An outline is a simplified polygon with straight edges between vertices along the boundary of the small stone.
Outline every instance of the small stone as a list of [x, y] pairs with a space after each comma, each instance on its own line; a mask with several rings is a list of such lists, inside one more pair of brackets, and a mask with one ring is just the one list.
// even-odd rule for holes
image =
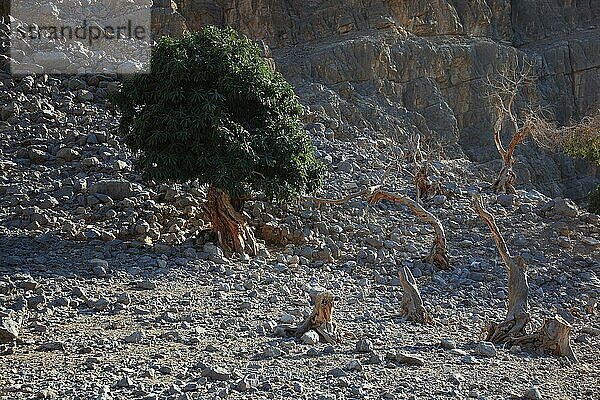
[[588, 334], [592, 336], [599, 336], [600, 334], [600, 328], [596, 328], [591, 326], [585, 326], [581, 328], [581, 332], [584, 333]]
[[401, 353], [397, 353], [396, 356], [396, 360], [400, 363], [416, 366], [424, 366], [425, 364], [424, 360], [418, 357]]
[[381, 355], [375, 352], [371, 352], [371, 353], [369, 356], [368, 363], [378, 365], [383, 363], [383, 359]]
[[279, 348], [271, 346], [268, 347], [263, 350], [263, 356], [267, 358], [275, 358], [280, 356], [284, 353]]
[[284, 313], [280, 318], [280, 321], [285, 324], [292, 324], [295, 322], [295, 318], [293, 315]]
[[221, 367], [208, 367], [203, 370], [201, 375], [204, 377], [210, 378], [210, 379], [218, 381], [226, 381], [230, 379], [231, 375], [228, 371]]
[[466, 364], [478, 364], [479, 362], [476, 358], [476, 357], [470, 355], [466, 355], [462, 357], [461, 361]]
[[40, 351], [64, 351], [65, 349], [64, 343], [59, 341], [55, 341], [57, 342], [50, 342], [44, 343], [37, 349]]
[[304, 387], [303, 387], [302, 383], [298, 382], [294, 382], [293, 387], [294, 391], [297, 393], [302, 393], [304, 391]]
[[347, 364], [345, 369], [349, 371], [355, 372], [359, 372], [362, 371], [363, 368], [361, 363], [359, 362], [361, 361], [354, 359], [356, 360], [352, 360]]
[[42, 389], [36, 394], [36, 398], [41, 399], [46, 399], [48, 400], [57, 399], [58, 397], [57, 393], [53, 390], [51, 389]]
[[91, 308], [92, 308], [96, 311], [102, 311], [106, 309], [110, 305], [110, 301], [108, 299], [104, 298], [101, 298], [92, 303]]
[[497, 352], [495, 347], [493, 343], [484, 341], [480, 341], [482, 342], [479, 342], [475, 350], [475, 354], [478, 355], [486, 357], [495, 357], [497, 356]]
[[153, 290], [157, 288], [157, 284], [154, 282], [147, 280], [143, 280], [145, 281], [137, 281], [136, 284], [135, 282], [136, 288], [143, 290]]
[[131, 296], [127, 293], [123, 293], [119, 294], [116, 300], [119, 304], [127, 305], [131, 304]]
[[512, 194], [502, 194], [498, 195], [497, 200], [498, 204], [499, 204], [505, 208], [511, 208], [514, 204], [515, 196]]
[[258, 387], [259, 382], [257, 377], [253, 374], [251, 374], [247, 375], [238, 381], [235, 386], [236, 390], [240, 392], [245, 392], [249, 391], [254, 388]]
[[365, 338], [359, 340], [356, 344], [356, 351], [360, 353], [368, 353], [372, 351], [373, 349], [373, 345], [371, 341]]
[[106, 260], [98, 259], [93, 259], [89, 261], [92, 271], [93, 274], [98, 277], [107, 277], [108, 263]]
[[144, 336], [143, 332], [139, 331], [137, 331], [124, 338], [124, 341], [127, 343], [140, 343]]
[[121, 388], [126, 388], [133, 387], [134, 385], [134, 383], [132, 379], [128, 376], [125, 376], [119, 380], [116, 385]]
[[531, 388], [526, 391], [523, 397], [526, 399], [531, 400], [541, 400], [542, 396], [540, 391], [537, 386], [532, 386]]
[[447, 200], [447, 198], [445, 195], [441, 194], [434, 196], [433, 199], [432, 199], [435, 205], [440, 206], [444, 205]]
[[446, 338], [442, 338], [440, 343], [443, 349], [449, 350], [456, 349], [457, 346], [455, 341], [451, 339]]
[[19, 334], [19, 326], [16, 321], [13, 320], [8, 317], [0, 317], [0, 343], [11, 343], [18, 338]]
[[347, 375], [345, 371], [339, 368], [334, 368], [330, 370], [329, 370], [327, 374], [337, 378], [344, 377]]
[[304, 344], [310, 345], [314, 345], [318, 343], [319, 343], [319, 334], [313, 330], [309, 330], [302, 335], [301, 340]]

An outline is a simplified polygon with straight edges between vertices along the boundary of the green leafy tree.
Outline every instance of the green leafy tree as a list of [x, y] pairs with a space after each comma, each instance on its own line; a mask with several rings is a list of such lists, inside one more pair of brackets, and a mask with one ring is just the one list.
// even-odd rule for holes
[[288, 201], [319, 187], [324, 166], [316, 159], [312, 145], [301, 123], [302, 107], [291, 85], [262, 58], [258, 46], [248, 38], [229, 28], [206, 27], [202, 31], [176, 38], [162, 37], [153, 50], [151, 58], [151, 73], [131, 76], [124, 81], [122, 88], [110, 100], [121, 114], [120, 131], [127, 145], [138, 154], [137, 167], [147, 179], [162, 182], [187, 182], [196, 180], [209, 186], [205, 209], [210, 217], [212, 228], [223, 248], [241, 253], [255, 254], [257, 249], [254, 236], [242, 212], [244, 202], [260, 191], [271, 199]]

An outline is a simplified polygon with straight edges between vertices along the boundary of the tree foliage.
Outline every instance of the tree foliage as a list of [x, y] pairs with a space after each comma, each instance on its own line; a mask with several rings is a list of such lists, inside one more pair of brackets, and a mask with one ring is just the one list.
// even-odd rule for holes
[[243, 197], [255, 192], [262, 192], [270, 198], [288, 200], [315, 189], [320, 185], [323, 167], [315, 157], [313, 147], [301, 124], [302, 107], [291, 85], [262, 58], [258, 46], [246, 37], [229, 28], [206, 27], [202, 31], [176, 38], [162, 37], [152, 52], [150, 73], [132, 76], [124, 81], [123, 88], [112, 97], [111, 101], [121, 113], [120, 131], [129, 147], [138, 152], [137, 166], [146, 178], [163, 182], [184, 182], [196, 180], [225, 190], [233, 197]]

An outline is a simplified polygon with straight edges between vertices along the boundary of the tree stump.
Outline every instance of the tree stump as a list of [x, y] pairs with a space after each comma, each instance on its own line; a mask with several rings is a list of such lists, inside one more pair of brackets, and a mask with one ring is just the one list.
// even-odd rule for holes
[[211, 229], [217, 236], [218, 242], [225, 250], [236, 252], [242, 254], [256, 255], [258, 251], [257, 243], [252, 230], [248, 223], [246, 218], [243, 213], [243, 200], [239, 199], [231, 199], [228, 192], [210, 185], [208, 192], [207, 199], [204, 208], [209, 216], [211, 223]]
[[338, 332], [337, 325], [333, 320], [334, 298], [333, 293], [326, 291], [318, 294], [315, 300], [315, 304], [310, 316], [300, 325], [296, 328], [293, 329], [296, 338], [300, 338], [305, 333], [310, 330], [314, 330], [319, 334], [319, 338], [321, 342], [333, 344], [340, 341], [340, 333]]
[[428, 311], [425, 307], [414, 277], [409, 268], [405, 266], [399, 271], [399, 276], [403, 289], [403, 295], [400, 307], [401, 309], [400, 314], [407, 319], [414, 322], [423, 323], [432, 323], [433, 319]]
[[499, 323], [492, 323], [487, 329], [487, 336], [486, 340], [495, 343], [505, 342], [515, 337], [526, 334], [526, 327], [530, 320], [528, 304], [528, 294], [529, 288], [527, 278], [527, 269], [523, 259], [519, 256], [513, 257], [510, 253], [505, 241], [500, 232], [496, 224], [494, 217], [484, 207], [482, 199], [478, 194], [473, 197], [473, 204], [476, 211], [489, 228], [496, 243], [499, 252], [507, 269], [508, 275], [508, 282], [509, 300], [507, 316], [503, 322]]
[[416, 194], [415, 198], [418, 204], [423, 199], [428, 200], [434, 197], [434, 196], [443, 192], [439, 182], [433, 182], [428, 175], [430, 165], [429, 163], [429, 159], [424, 159], [422, 150], [421, 149], [421, 138], [418, 132], [415, 136], [415, 148], [413, 154], [413, 181], [415, 185]]
[[536, 332], [516, 338], [511, 343], [533, 349], [543, 354], [550, 354], [555, 356], [566, 357], [572, 362], [577, 362], [577, 359], [571, 347], [570, 341], [570, 337], [572, 326], [559, 315], [555, 315], [553, 318], [549, 318], [545, 320], [541, 328]]
[[374, 204], [383, 199], [399, 203], [407, 206], [419, 218], [424, 222], [429, 224], [433, 227], [435, 235], [434, 241], [431, 249], [428, 255], [424, 257], [424, 260], [437, 266], [442, 269], [448, 269], [450, 268], [446, 242], [445, 232], [441, 223], [433, 214], [426, 210], [417, 202], [407, 197], [386, 192], [376, 189], [369, 199], [369, 204]]

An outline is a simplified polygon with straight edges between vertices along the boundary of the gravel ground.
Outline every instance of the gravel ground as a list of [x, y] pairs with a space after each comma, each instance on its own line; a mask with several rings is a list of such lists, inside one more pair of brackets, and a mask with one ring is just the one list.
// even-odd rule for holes
[[[514, 254], [521, 254], [528, 264], [532, 329], [539, 327], [544, 318], [558, 313], [573, 325], [572, 340], [578, 363], [498, 345], [485, 356], [480, 350], [485, 324], [505, 318], [507, 294], [506, 272], [488, 231], [470, 207], [470, 195], [490, 185], [478, 167], [463, 159], [435, 162], [446, 192], [425, 205], [446, 227], [452, 270], [442, 272], [420, 260], [432, 244], [432, 230], [418, 221], [405, 208], [385, 202], [370, 207], [360, 198], [339, 206], [323, 205], [317, 209], [310, 200], [289, 205], [269, 204], [258, 199], [248, 203], [247, 210], [267, 244], [257, 258], [226, 257], [211, 241], [200, 207], [205, 188], [194, 185], [154, 185], [144, 183], [132, 169], [134, 159], [115, 134], [117, 118], [106, 110], [105, 95], [119, 84], [111, 76], [14, 78], [0, 71], [0, 206], [0, 399], [205, 399], [220, 398], [369, 399], [508, 398], [599, 399], [600, 321], [592, 306], [600, 294], [600, 219], [562, 198], [551, 199], [529, 187], [514, 196], [483, 194]], [[334, 198], [379, 182], [390, 161], [409, 168], [404, 159], [409, 149], [372, 132], [352, 142], [338, 141], [322, 124], [307, 125], [320, 157], [329, 165], [325, 186], [319, 195]], [[309, 344], [275, 335], [273, 328], [281, 322], [301, 322], [311, 311], [309, 291], [322, 288], [332, 291], [338, 298], [333, 317], [347, 334], [342, 344]], [[417, 325], [397, 316], [402, 293], [397, 270], [407, 265], [416, 277], [424, 300], [436, 320], [435, 325]], [[386, 189], [413, 196], [410, 177], [400, 170], [386, 181]], [[422, 366], [398, 362], [395, 353], [413, 354]]]

